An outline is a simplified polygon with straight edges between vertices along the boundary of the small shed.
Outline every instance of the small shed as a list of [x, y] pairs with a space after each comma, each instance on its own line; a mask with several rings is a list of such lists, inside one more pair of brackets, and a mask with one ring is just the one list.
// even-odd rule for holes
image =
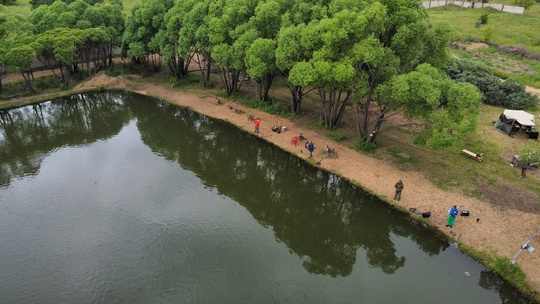
[[500, 131], [509, 135], [510, 136], [517, 136], [523, 128], [528, 133], [531, 138], [535, 136], [534, 132], [538, 137], [538, 133], [533, 131], [536, 125], [534, 119], [534, 115], [524, 111], [520, 110], [510, 110], [506, 109], [499, 117], [498, 121], [495, 122], [495, 128]]

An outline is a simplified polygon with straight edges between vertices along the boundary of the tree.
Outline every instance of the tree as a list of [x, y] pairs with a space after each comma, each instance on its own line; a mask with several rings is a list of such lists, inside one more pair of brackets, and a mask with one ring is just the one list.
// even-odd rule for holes
[[[379, 130], [381, 125], [394, 110], [386, 107], [383, 112], [378, 112], [373, 120], [370, 116], [371, 107], [384, 108], [377, 104], [379, 100], [373, 98], [378, 86], [392, 83], [396, 77], [413, 71], [422, 64], [427, 63], [436, 68], [443, 68], [450, 57], [447, 46], [451, 33], [450, 27], [444, 25], [438, 26], [429, 26], [427, 12], [416, 2], [406, 0], [390, 1], [382, 0], [379, 4], [383, 5], [378, 22], [365, 29], [377, 39], [378, 47], [372, 47], [370, 52], [361, 54], [366, 58], [361, 60], [355, 66], [357, 73], [357, 83], [354, 89], [354, 107], [357, 120], [357, 127], [359, 138], [367, 143], [375, 140], [380, 134]], [[395, 104], [389, 104], [391, 108]]]
[[281, 27], [281, 19], [284, 12], [282, 9], [282, 5], [274, 0], [260, 1], [255, 9], [254, 16], [250, 18], [250, 24], [255, 28], [256, 28], [261, 38], [275, 39]]
[[6, 56], [7, 54], [13, 47], [29, 43], [32, 39], [27, 39], [31, 28], [28, 22], [25, 21], [20, 15], [11, 13], [4, 13], [0, 4], [0, 94], [2, 94], [3, 90], [2, 80], [7, 74], [11, 67], [10, 66]]
[[[374, 96], [377, 101], [376, 119], [373, 136], [366, 138], [367, 143], [372, 142], [373, 138], [398, 127], [413, 126], [419, 126], [424, 127], [416, 141], [418, 143], [438, 148], [449, 146], [457, 139], [462, 138], [476, 129], [476, 123], [480, 105], [480, 93], [476, 87], [467, 83], [455, 83], [441, 71], [427, 64], [421, 64], [415, 71], [393, 77], [391, 81], [378, 86]], [[391, 115], [401, 113], [411, 120], [400, 125], [394, 125], [381, 129], [383, 121]]]
[[37, 35], [35, 42], [32, 46], [36, 52], [37, 60], [47, 67], [51, 70], [54, 76], [56, 76], [55, 67], [56, 69], [56, 62], [54, 56], [54, 43], [57, 38], [58, 31], [52, 30], [47, 32]]
[[249, 30], [242, 35], [231, 45], [224, 43], [222, 43], [214, 47], [212, 52], [212, 56], [219, 69], [222, 83], [226, 90], [227, 95], [231, 95], [239, 90], [245, 78], [241, 78], [246, 69], [245, 60], [247, 50], [258, 37], [255, 30]]
[[186, 19], [186, 15], [197, 2], [196, 0], [175, 1], [175, 5], [165, 14], [165, 27], [160, 30], [157, 35], [156, 40], [160, 48], [161, 53], [168, 65], [171, 74], [176, 78], [181, 78], [187, 75], [188, 69], [194, 54], [193, 48], [188, 48], [180, 50], [180, 34]]
[[293, 85], [317, 87], [322, 110], [321, 117], [325, 125], [329, 127], [337, 127], [352, 97], [354, 89], [364, 77], [361, 70], [362, 64], [381, 58], [383, 53], [383, 48], [374, 36], [374, 32], [382, 30], [384, 15], [384, 7], [376, 2], [357, 12], [353, 10], [343, 10], [336, 13], [331, 17], [312, 22], [303, 31], [301, 41], [302, 46], [309, 54], [309, 62], [299, 62], [290, 71], [289, 79]]
[[80, 30], [74, 30], [66, 29], [53, 41], [54, 56], [56, 60], [59, 64], [63, 82], [65, 86], [69, 83], [70, 77], [75, 71], [75, 67], [74, 66], [77, 61], [77, 51], [79, 47], [83, 44], [84, 39]]
[[276, 53], [276, 65], [279, 71], [287, 80], [286, 85], [291, 93], [291, 108], [293, 113], [299, 113], [301, 109], [302, 100], [304, 96], [314, 89], [307, 89], [306, 86], [300, 85], [298, 81], [294, 84], [289, 80], [290, 72], [297, 63], [303, 62], [309, 60], [309, 52], [302, 47], [301, 40], [303, 31], [306, 26], [305, 24], [301, 24], [297, 26], [292, 25], [282, 28], [279, 32]]
[[28, 90], [32, 93], [36, 92], [35, 91], [32, 86], [33, 75], [31, 66], [36, 58], [36, 53], [33, 48], [27, 45], [21, 45], [13, 48], [6, 53], [5, 58], [7, 64], [13, 66], [19, 71], [20, 71], [26, 83]]
[[[121, 46], [122, 41], [122, 37], [125, 27], [124, 19], [122, 11], [122, 5], [121, 1], [119, 4], [111, 2], [112, 3], [99, 4], [99, 3], [94, 6], [101, 12], [103, 24], [93, 24], [93, 28], [100, 27], [104, 28], [108, 35], [109, 39], [107, 44], [100, 46], [105, 48], [105, 55], [104, 60], [108, 60], [108, 65], [113, 65], [113, 50]], [[103, 64], [107, 66], [107, 62], [104, 61]]]
[[155, 36], [164, 26], [164, 18], [165, 14], [170, 7], [170, 3], [165, 0], [159, 0], [157, 1], [144, 1], [133, 8], [130, 16], [127, 18], [126, 25], [122, 40], [122, 55], [132, 57], [135, 62], [142, 62], [146, 70], [150, 71], [151, 66], [154, 71], [160, 67], [160, 61], [155, 58], [156, 54], [159, 54], [159, 49], [158, 40], [154, 40]]
[[246, 53], [246, 61], [247, 73], [257, 81], [259, 99], [264, 101], [268, 100], [268, 93], [273, 82], [277, 70], [275, 57], [276, 49], [276, 41], [271, 39], [259, 38], [253, 42]]
[[198, 65], [202, 81], [205, 86], [209, 84], [211, 67], [212, 66], [211, 47], [209, 36], [209, 27], [208, 23], [210, 18], [209, 12], [210, 6], [210, 1], [201, 1], [193, 5], [190, 10], [186, 10], [183, 22], [183, 25], [179, 32], [178, 49], [180, 56], [184, 56], [181, 54], [193, 54], [192, 58]]
[[248, 22], [253, 15], [258, 2], [255, 0], [227, 0], [224, 7], [219, 7], [219, 2], [210, 7], [208, 29], [209, 41], [212, 53], [212, 58], [216, 63], [220, 73], [220, 77], [227, 94], [230, 95], [238, 91], [243, 83], [245, 70], [245, 54], [250, 46], [259, 36], [257, 30], [250, 27]]

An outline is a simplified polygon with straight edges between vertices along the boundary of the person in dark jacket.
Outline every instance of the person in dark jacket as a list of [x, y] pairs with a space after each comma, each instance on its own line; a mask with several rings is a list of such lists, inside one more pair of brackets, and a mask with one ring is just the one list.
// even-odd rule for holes
[[312, 154], [315, 149], [315, 147], [313, 141], [312, 142], [311, 140], [306, 143], [306, 148], [309, 152], [310, 153], [309, 158], [313, 157], [312, 156]]
[[526, 170], [529, 168], [530, 164], [531, 163], [526, 163], [525, 165], [525, 162], [522, 166], [521, 176], [524, 180], [526, 176]]
[[404, 187], [402, 180], [399, 180], [395, 185], [395, 193], [394, 200], [400, 201], [401, 197], [401, 193]]

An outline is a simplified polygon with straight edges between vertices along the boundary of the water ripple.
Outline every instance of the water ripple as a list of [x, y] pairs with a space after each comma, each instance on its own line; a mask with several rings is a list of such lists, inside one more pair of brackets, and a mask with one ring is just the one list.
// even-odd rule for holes
[[286, 281], [277, 284], [271, 288], [272, 292], [273, 299], [278, 303], [287, 303], [298, 304], [305, 303], [307, 297], [304, 286], [300, 282], [294, 281]]

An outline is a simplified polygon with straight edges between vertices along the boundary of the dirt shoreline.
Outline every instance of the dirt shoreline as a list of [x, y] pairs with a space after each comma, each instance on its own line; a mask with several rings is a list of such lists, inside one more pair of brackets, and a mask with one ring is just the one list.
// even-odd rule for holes
[[[435, 186], [421, 174], [416, 172], [404, 172], [380, 160], [371, 158], [332, 141], [328, 138], [288, 120], [262, 112], [225, 100], [221, 105], [216, 103], [216, 96], [209, 94], [205, 95], [186, 90], [180, 91], [152, 84], [139, 84], [121, 77], [111, 78], [102, 73], [92, 79], [77, 86], [69, 94], [100, 88], [127, 90], [142, 94], [149, 95], [192, 110], [211, 117], [227, 121], [248, 132], [253, 132], [254, 126], [246, 117], [250, 114], [261, 118], [260, 137], [289, 152], [305, 159], [307, 155], [302, 143], [295, 146], [291, 143], [292, 137], [302, 132], [306, 138], [314, 141], [317, 147], [312, 162], [322, 160], [319, 167], [348, 179], [356, 183], [387, 202], [401, 206], [407, 209], [423, 206], [421, 211], [430, 211], [432, 216], [426, 220], [447, 236], [452, 231], [461, 237], [460, 242], [473, 249], [503, 257], [513, 258], [520, 248], [540, 226], [540, 215], [497, 207], [481, 200], [465, 197], [461, 194], [443, 191]], [[528, 282], [536, 292], [540, 294], [540, 250], [532, 252], [524, 250], [516, 260], [526, 274]], [[445, 227], [448, 208], [455, 204], [462, 210], [470, 211], [471, 217], [458, 217], [453, 228]], [[400, 203], [393, 201], [394, 185], [401, 178], [405, 186]], [[335, 157], [326, 157], [325, 144], [336, 147]], [[276, 125], [287, 126], [288, 131], [278, 134], [270, 129]], [[539, 235], [529, 245], [540, 249], [540, 237]], [[241, 115], [227, 108], [229, 104], [242, 111]], [[60, 94], [42, 95], [41, 100]], [[25, 100], [38, 99], [32, 97]]]

